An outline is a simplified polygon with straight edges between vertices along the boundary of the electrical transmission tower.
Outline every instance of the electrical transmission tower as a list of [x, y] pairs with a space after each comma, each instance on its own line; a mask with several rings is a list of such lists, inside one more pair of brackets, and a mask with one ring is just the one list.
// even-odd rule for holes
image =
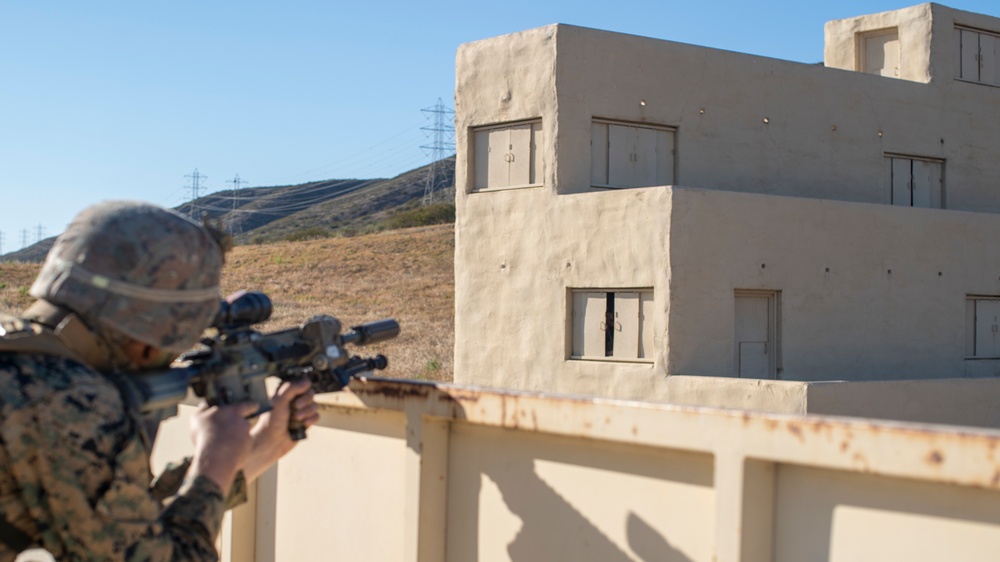
[[24, 227], [21, 232], [21, 249], [27, 248], [28, 244], [28, 230]]
[[43, 238], [44, 228], [41, 224], [38, 224], [36, 228], [37, 235], [36, 238], [36, 243], [41, 242], [42, 238]]
[[186, 178], [190, 178], [191, 184], [185, 187], [191, 191], [191, 201], [189, 215], [192, 219], [199, 219], [196, 210], [196, 200], [200, 197], [202, 187], [200, 181], [208, 178], [207, 176], [201, 175], [196, 167], [193, 173], [185, 176]]
[[239, 211], [237, 202], [239, 197], [238, 193], [242, 185], [248, 183], [246, 180], [241, 180], [239, 174], [236, 175], [232, 181], [228, 182], [233, 184], [233, 188], [231, 196], [232, 208], [229, 223], [229, 229], [231, 237], [241, 233], [241, 228], [242, 218], [240, 215], [241, 211]]
[[422, 204], [427, 205], [433, 203], [433, 199], [441, 160], [455, 152], [454, 133], [454, 110], [444, 106], [440, 97], [433, 107], [421, 109], [427, 118], [433, 118], [433, 126], [421, 127], [432, 139], [431, 144], [420, 146], [431, 156], [431, 162], [428, 172]]

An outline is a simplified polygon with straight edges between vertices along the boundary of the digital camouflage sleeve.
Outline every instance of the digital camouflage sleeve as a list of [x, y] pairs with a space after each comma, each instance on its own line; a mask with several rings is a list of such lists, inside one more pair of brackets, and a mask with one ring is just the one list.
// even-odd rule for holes
[[[126, 560], [130, 561], [217, 560], [215, 544], [226, 502], [217, 484], [200, 477], [189, 483], [164, 511], [150, 493], [149, 445], [136, 420], [129, 414], [118, 389], [111, 381], [79, 363], [51, 355], [0, 353], [0, 515], [60, 560]], [[13, 561], [17, 553], [0, 543], [0, 562]]]

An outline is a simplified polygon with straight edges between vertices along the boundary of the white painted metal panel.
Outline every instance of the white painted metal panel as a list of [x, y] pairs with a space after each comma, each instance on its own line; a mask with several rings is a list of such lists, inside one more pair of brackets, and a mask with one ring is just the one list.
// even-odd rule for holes
[[531, 156], [531, 134], [532, 128], [531, 124], [525, 124], [510, 127], [509, 172], [509, 186], [522, 186], [531, 184], [531, 173], [532, 169]]
[[912, 160], [912, 206], [924, 208], [940, 207], [940, 164], [921, 160]]
[[739, 342], [739, 376], [747, 378], [770, 378], [770, 363], [768, 353], [768, 343], [746, 342]]
[[[279, 463], [272, 499], [276, 514], [300, 514], [296, 517], [284, 515], [273, 518], [274, 540], [273, 562], [293, 562], [331, 560], [404, 560], [404, 529], [407, 482], [403, 468], [408, 451], [406, 437], [406, 417], [399, 411], [367, 411], [320, 421], [321, 427], [309, 428], [307, 439]], [[337, 556], [330, 556], [331, 545], [336, 545]], [[325, 479], [329, 485], [319, 484]], [[376, 536], [373, 529], [380, 529]]]
[[711, 542], [715, 521], [712, 460], [711, 456], [632, 447], [592, 440], [583, 440], [455, 423], [452, 427], [450, 442], [446, 561], [601, 561], [654, 560], [668, 562], [711, 561], [713, 553]]
[[633, 168], [635, 137], [635, 127], [616, 125], [608, 125], [608, 132], [609, 145], [608, 152], [608, 185], [616, 187], [631, 187], [633, 179]]
[[613, 351], [613, 357], [625, 359], [634, 359], [639, 357], [640, 319], [640, 306], [639, 293], [633, 292], [615, 292], [614, 301], [614, 311], [615, 317]]
[[[411, 381], [369, 379], [352, 381], [349, 391], [316, 396], [322, 417], [305, 442], [279, 464], [278, 477], [262, 479], [250, 508], [256, 512], [256, 530], [235, 526], [223, 545], [224, 552], [237, 543], [250, 546], [256, 553], [238, 560], [403, 560], [410, 562], [540, 560], [606, 561], [611, 560], [720, 561], [880, 560], [993, 560], [1000, 546], [1000, 462], [996, 458], [1000, 431], [848, 418], [785, 415], [538, 394]], [[164, 438], [191, 441], [184, 431], [164, 433]]]
[[775, 562], [818, 560], [834, 562], [853, 562], [861, 560], [897, 562], [960, 560], [983, 562], [996, 559], [1000, 541], [1000, 529], [986, 522], [995, 520], [1000, 497], [999, 492], [966, 488], [944, 489], [931, 483], [781, 464], [777, 470]]
[[541, 149], [544, 143], [542, 123], [533, 123], [531, 127], [531, 136], [530, 159], [531, 159], [529, 183], [533, 184], [541, 184], [543, 181], [543, 152]]
[[976, 303], [976, 357], [1000, 357], [1000, 300], [986, 299], [978, 299]]
[[963, 78], [962, 74], [963, 62], [963, 30], [956, 27], [954, 30], [954, 51], [955, 55], [954, 59], [955, 67], [955, 78]]
[[510, 132], [508, 128], [489, 129], [488, 134], [489, 151], [488, 158], [488, 169], [487, 188], [507, 187], [509, 184], [509, 168]]
[[485, 130], [477, 130], [474, 134], [474, 146], [475, 154], [474, 159], [474, 189], [484, 189], [490, 186], [489, 182], [491, 165], [490, 158], [491, 148], [491, 131]]
[[643, 127], [635, 127], [635, 146], [632, 179], [629, 187], [646, 187], [658, 185], [657, 160], [657, 136], [655, 130]]
[[673, 185], [675, 182], [675, 173], [674, 169], [675, 157], [675, 131], [671, 130], [656, 130], [656, 150], [657, 172], [656, 185]]
[[654, 353], [654, 325], [656, 313], [654, 303], [653, 292], [648, 291], [640, 293], [640, 316], [639, 327], [640, 331], [639, 340], [639, 358], [653, 359]]
[[965, 356], [970, 357], [975, 356], [976, 334], [976, 300], [970, 298], [966, 300], [966, 337]]
[[742, 377], [762, 378], [771, 376], [770, 345], [770, 322], [772, 299], [765, 295], [759, 296], [737, 295], [735, 299], [735, 321], [736, 375]]
[[591, 149], [591, 184], [598, 186], [608, 185], [608, 124], [604, 123], [594, 122], [592, 126]]
[[902, 206], [912, 206], [912, 201], [911, 183], [912, 179], [912, 160], [904, 158], [890, 158], [892, 185], [892, 204]]
[[572, 355], [576, 357], [605, 357], [607, 294], [603, 292], [573, 292], [573, 336]]
[[969, 30], [962, 29], [961, 32], [961, 77], [966, 80], [979, 81], [980, 77], [979, 66], [979, 33]]
[[998, 60], [997, 51], [1000, 38], [989, 34], [982, 33], [979, 38], [980, 44], [980, 81], [987, 84], [1000, 84], [1000, 74], [998, 74]]
[[739, 341], [752, 342], [767, 342], [769, 330], [768, 326], [769, 308], [769, 296], [754, 296], [740, 295], [735, 298], [736, 335]]
[[889, 77], [899, 77], [900, 47], [897, 33], [887, 33], [866, 37], [864, 46], [865, 58], [865, 65], [864, 72]]

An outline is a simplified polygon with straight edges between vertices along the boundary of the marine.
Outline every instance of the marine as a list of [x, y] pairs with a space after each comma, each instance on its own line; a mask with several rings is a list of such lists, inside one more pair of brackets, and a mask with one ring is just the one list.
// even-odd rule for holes
[[149, 459], [159, 419], [140, 416], [137, 390], [131, 385], [129, 375], [148, 369], [161, 369], [196, 342], [219, 309], [219, 283], [227, 244], [223, 234], [161, 207], [142, 202], [117, 201], [98, 204], [81, 212], [57, 239], [29, 293], [38, 300], [18, 317], [0, 317], [0, 562], [10, 561], [27, 548], [43, 548], [58, 560], [218, 560], [215, 544], [226, 508], [239, 502], [246, 485], [294, 447], [286, 429], [291, 415], [308, 427], [319, 418], [308, 381], [282, 384], [273, 398], [272, 409], [253, 424], [245, 418], [258, 409], [254, 403], [213, 406], [202, 404], [192, 418], [194, 454], [154, 481]]

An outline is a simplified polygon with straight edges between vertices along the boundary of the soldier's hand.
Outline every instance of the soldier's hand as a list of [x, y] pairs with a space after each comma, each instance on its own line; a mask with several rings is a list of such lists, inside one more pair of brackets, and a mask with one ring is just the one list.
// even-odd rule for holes
[[296, 442], [291, 439], [288, 430], [289, 419], [295, 419], [307, 428], [315, 424], [319, 418], [317, 407], [314, 401], [314, 394], [308, 379], [304, 378], [293, 382], [282, 382], [272, 399], [270, 411], [262, 415], [252, 430], [253, 450], [247, 464], [243, 466], [244, 475], [248, 482], [253, 480], [293, 448]]
[[246, 462], [253, 448], [253, 440], [250, 434], [250, 424], [245, 418], [257, 411], [258, 405], [252, 401], [242, 403], [209, 407], [203, 403], [191, 419], [191, 427], [195, 448], [195, 454], [191, 474], [204, 476], [214, 481], [225, 493], [229, 488], [237, 472]]

